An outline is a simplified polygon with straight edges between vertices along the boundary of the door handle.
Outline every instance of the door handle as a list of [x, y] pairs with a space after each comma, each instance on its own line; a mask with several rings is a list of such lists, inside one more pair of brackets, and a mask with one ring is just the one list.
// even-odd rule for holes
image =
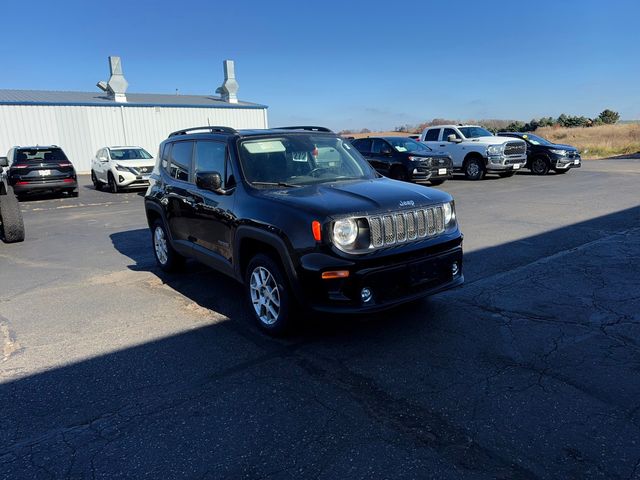
[[444, 147], [447, 145], [444, 144], [440, 144], [440, 147]]

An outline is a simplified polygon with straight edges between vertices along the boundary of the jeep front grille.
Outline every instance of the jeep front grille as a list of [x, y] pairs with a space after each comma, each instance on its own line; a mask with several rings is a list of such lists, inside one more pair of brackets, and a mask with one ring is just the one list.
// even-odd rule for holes
[[508, 142], [505, 146], [504, 151], [504, 155], [522, 155], [526, 153], [526, 144], [523, 142]]
[[371, 242], [372, 247], [377, 248], [418, 240], [428, 237], [435, 236], [444, 232], [445, 228], [444, 221], [444, 212], [442, 206], [436, 206], [425, 209], [421, 209], [405, 212], [400, 212], [378, 216], [373, 216], [367, 217], [370, 230]]

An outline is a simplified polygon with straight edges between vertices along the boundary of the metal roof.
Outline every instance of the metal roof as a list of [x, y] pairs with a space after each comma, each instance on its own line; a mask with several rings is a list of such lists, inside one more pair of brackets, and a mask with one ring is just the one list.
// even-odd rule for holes
[[269, 107], [265, 105], [247, 102], [227, 103], [218, 97], [205, 95], [180, 95], [162, 94], [126, 93], [127, 103], [117, 102], [111, 99], [102, 92], [41, 91], [37, 90], [7, 90], [0, 89], [0, 105], [49, 105], [72, 106], [113, 106], [136, 107], [166, 107], [175, 108], [179, 107], [188, 108], [227, 108], [250, 109], [264, 109]]

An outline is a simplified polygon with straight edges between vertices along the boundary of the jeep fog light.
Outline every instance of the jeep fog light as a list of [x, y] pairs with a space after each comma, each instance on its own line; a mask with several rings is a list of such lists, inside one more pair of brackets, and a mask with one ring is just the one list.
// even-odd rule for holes
[[459, 266], [457, 262], [453, 262], [451, 269], [452, 271], [452, 275], [455, 277], [459, 272]]
[[371, 301], [373, 297], [372, 291], [367, 287], [363, 287], [361, 291], [361, 298], [363, 302], [363, 303], [367, 303]]

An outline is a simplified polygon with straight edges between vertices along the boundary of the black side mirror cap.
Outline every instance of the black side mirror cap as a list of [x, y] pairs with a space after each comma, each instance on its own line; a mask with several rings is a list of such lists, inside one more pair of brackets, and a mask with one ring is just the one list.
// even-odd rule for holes
[[0, 167], [8, 167], [8, 158], [6, 157], [0, 157]]
[[196, 186], [201, 189], [211, 191], [215, 193], [223, 194], [225, 193], [222, 188], [222, 179], [220, 173], [215, 171], [213, 172], [196, 172]]

